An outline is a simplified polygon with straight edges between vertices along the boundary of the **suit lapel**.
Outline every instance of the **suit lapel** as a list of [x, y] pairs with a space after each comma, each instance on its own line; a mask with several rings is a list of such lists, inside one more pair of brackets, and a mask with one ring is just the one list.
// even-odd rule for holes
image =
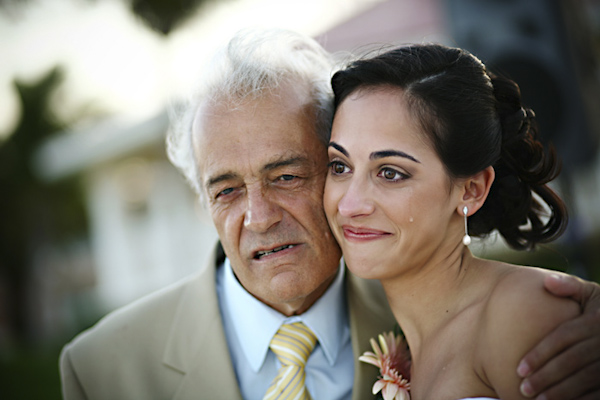
[[346, 277], [347, 293], [347, 299], [349, 307], [351, 336], [354, 356], [355, 373], [352, 400], [359, 400], [372, 398], [372, 387], [378, 376], [379, 370], [374, 366], [358, 361], [358, 357], [363, 353], [371, 350], [370, 339], [375, 338], [382, 332], [392, 330], [395, 323], [395, 319], [388, 306], [387, 300], [380, 284], [376, 281], [368, 281], [358, 278], [347, 271]]
[[216, 286], [217, 250], [209, 258], [207, 264], [191, 282], [182, 294], [170, 333], [163, 359], [164, 363], [170, 367], [184, 374], [181, 384], [173, 399], [177, 400], [206, 398], [217, 399], [241, 399], [226, 340], [219, 308]]
[[[182, 294], [170, 332], [163, 358], [164, 364], [182, 374], [182, 382], [172, 400], [183, 400], [204, 398], [242, 400], [237, 381], [232, 365], [221, 318], [216, 290], [216, 267], [221, 261], [217, 254], [221, 245], [211, 254], [205, 266], [190, 282]], [[372, 397], [371, 389], [379, 372], [375, 367], [358, 361], [358, 356], [370, 349], [369, 340], [382, 332], [392, 330], [395, 322], [387, 303], [383, 290], [378, 282], [361, 280], [348, 272], [346, 276], [347, 299], [349, 308], [351, 333], [355, 367], [355, 373], [352, 400], [360, 400]]]

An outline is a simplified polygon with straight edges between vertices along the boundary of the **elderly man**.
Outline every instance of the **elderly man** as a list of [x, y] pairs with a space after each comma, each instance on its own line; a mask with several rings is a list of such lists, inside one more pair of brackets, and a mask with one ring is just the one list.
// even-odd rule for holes
[[[326, 149], [332, 115], [329, 78], [333, 69], [330, 57], [315, 41], [290, 32], [264, 31], [238, 33], [215, 59], [202, 80], [202, 90], [178, 118], [168, 137], [169, 155], [203, 199], [217, 229], [221, 243], [198, 274], [114, 312], [65, 347], [60, 360], [65, 399], [281, 399], [371, 399], [371, 389], [378, 373], [377, 368], [357, 362], [358, 355], [370, 348], [369, 339], [395, 326], [379, 284], [352, 277], [340, 262], [340, 251], [328, 227], [321, 205], [327, 160]], [[559, 334], [529, 356], [527, 369], [536, 369], [562, 347], [569, 346], [572, 341], [597, 340], [588, 321], [572, 321], [578, 334], [572, 339]], [[562, 374], [550, 371], [526, 382], [534, 391], [562, 380]], [[573, 287], [558, 285], [568, 295], [591, 291], [581, 302], [598, 295], [597, 287], [569, 281]], [[561, 386], [577, 385], [592, 388], [573, 377]], [[292, 341], [298, 353], [291, 357], [285, 343]], [[564, 375], [579, 369], [585, 364], [577, 362]], [[298, 358], [298, 364], [288, 364], [285, 358]]]

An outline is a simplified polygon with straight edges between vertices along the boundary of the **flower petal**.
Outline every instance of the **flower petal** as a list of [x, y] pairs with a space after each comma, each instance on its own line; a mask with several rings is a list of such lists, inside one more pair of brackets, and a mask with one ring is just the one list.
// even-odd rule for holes
[[384, 398], [384, 400], [393, 400], [397, 393], [399, 388], [396, 384], [388, 382], [385, 386], [382, 393]]
[[379, 338], [379, 342], [383, 351], [383, 354], [389, 354], [389, 348], [388, 348], [386, 339], [384, 335], [385, 334], [381, 334], [377, 337]]
[[370, 339], [370, 343], [377, 357], [381, 358], [383, 354], [376, 341], [372, 338]]
[[367, 356], [367, 353], [364, 354], [358, 358], [359, 360], [360, 361], [373, 365], [379, 368], [381, 368], [381, 361], [374, 356], [368, 355]]
[[384, 388], [386, 383], [382, 380], [377, 380], [373, 386], [372, 391], [373, 394], [376, 394]]
[[374, 352], [367, 351], [357, 359], [363, 362], [374, 365], [379, 368], [380, 375], [378, 380], [374, 383], [372, 390], [373, 394], [381, 393], [384, 400], [410, 400], [410, 384], [407, 378], [410, 376], [410, 353], [401, 335], [396, 336], [393, 331], [381, 333], [377, 339], [371, 337], [370, 342]]
[[410, 395], [408, 391], [408, 390], [401, 388], [398, 391], [394, 400], [410, 400]]

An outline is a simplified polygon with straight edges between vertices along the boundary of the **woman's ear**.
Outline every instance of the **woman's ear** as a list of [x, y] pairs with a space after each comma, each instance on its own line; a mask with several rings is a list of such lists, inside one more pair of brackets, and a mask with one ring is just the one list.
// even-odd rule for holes
[[457, 210], [461, 216], [463, 213], [463, 209], [466, 205], [468, 209], [467, 217], [479, 210], [486, 200], [495, 177], [495, 172], [492, 166], [490, 166], [474, 175], [468, 178], [464, 182], [463, 202], [459, 206]]

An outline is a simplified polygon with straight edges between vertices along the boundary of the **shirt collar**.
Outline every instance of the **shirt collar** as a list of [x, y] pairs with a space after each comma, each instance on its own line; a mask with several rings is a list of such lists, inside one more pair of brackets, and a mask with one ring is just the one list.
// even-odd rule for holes
[[255, 372], [260, 370], [268, 353], [270, 341], [282, 324], [302, 321], [315, 333], [327, 359], [330, 365], [334, 364], [342, 348], [344, 335], [349, 335], [349, 326], [344, 287], [343, 283], [345, 271], [341, 262], [337, 276], [324, 294], [307, 311], [300, 315], [287, 317], [258, 300], [244, 289], [235, 276], [232, 270], [228, 257], [224, 264], [224, 289], [227, 311], [232, 317], [235, 333], [243, 351], [251, 367]]

